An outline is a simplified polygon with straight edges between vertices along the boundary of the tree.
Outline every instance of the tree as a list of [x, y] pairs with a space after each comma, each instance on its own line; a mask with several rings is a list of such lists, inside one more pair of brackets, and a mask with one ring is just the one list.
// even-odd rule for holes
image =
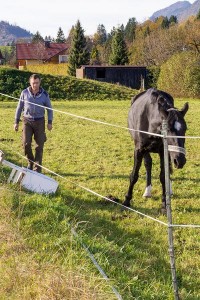
[[123, 65], [128, 64], [129, 60], [128, 57], [128, 53], [122, 30], [119, 27], [115, 32], [112, 39], [111, 46], [111, 54], [109, 58], [109, 63], [112, 65]]
[[71, 47], [73, 36], [75, 27], [74, 29], [74, 25], [73, 25], [70, 30], [68, 36], [66, 40], [66, 42], [69, 46], [70, 47]]
[[172, 24], [177, 24], [178, 22], [177, 17], [173, 15], [171, 15], [169, 19], [169, 23]]
[[64, 33], [62, 29], [60, 28], [62, 27], [59, 27], [56, 39], [57, 44], [58, 43], [65, 43], [66, 41]]
[[191, 97], [200, 98], [200, 75], [199, 58], [194, 52], [188, 51], [183, 51], [173, 55], [162, 65], [158, 81], [158, 89], [165, 89], [165, 91], [172, 94], [176, 97]]
[[43, 40], [48, 41], [55, 42], [55, 39], [49, 35], [50, 36], [45, 36], [45, 39]]
[[198, 20], [200, 20], [200, 8], [196, 16], [197, 21]]
[[90, 60], [90, 64], [95, 65], [99, 65], [100, 63], [99, 51], [97, 47], [98, 46], [93, 46], [92, 51], [91, 49]]
[[130, 18], [127, 23], [124, 30], [125, 38], [126, 41], [132, 43], [135, 38], [135, 34], [137, 23], [135, 18], [133, 17], [134, 18]]
[[16, 64], [14, 63], [16, 59], [15, 47], [14, 47], [10, 45], [6, 45], [8, 46], [4, 46], [0, 51], [1, 54], [2, 52], [3, 60], [3, 64]]
[[190, 49], [194, 51], [199, 55], [200, 53], [200, 29], [199, 31], [200, 25], [200, 20], [197, 19], [193, 21], [188, 20], [185, 25], [184, 31], [186, 36], [185, 39], [185, 45], [187, 49]]
[[81, 26], [80, 21], [78, 20], [74, 28], [72, 40], [72, 43], [69, 56], [68, 67], [68, 74], [72, 76], [76, 76], [76, 69], [81, 67], [81, 65], [88, 64], [89, 62], [89, 53], [86, 46], [86, 39], [84, 35], [84, 31], [82, 27]]
[[144, 38], [145, 37], [136, 38], [136, 39], [129, 50], [130, 52], [130, 60], [131, 64], [137, 65], [139, 64], [149, 66], [160, 66], [174, 54], [182, 51], [186, 44], [185, 38], [185, 34], [182, 27], [183, 26], [175, 25], [169, 27], [169, 29], [164, 30], [160, 28], [153, 31], [148, 35]]
[[107, 33], [104, 25], [103, 24], [99, 24], [97, 28], [97, 32], [94, 35], [94, 42], [97, 46], [97, 44], [101, 45], [105, 44], [105, 43], [107, 39]]
[[161, 24], [161, 28], [164, 29], [169, 28], [170, 21], [169, 23], [168, 17], [164, 17], [162, 23]]
[[39, 32], [38, 30], [33, 36], [32, 39], [32, 43], [35, 43], [44, 42], [44, 39], [43, 38]]

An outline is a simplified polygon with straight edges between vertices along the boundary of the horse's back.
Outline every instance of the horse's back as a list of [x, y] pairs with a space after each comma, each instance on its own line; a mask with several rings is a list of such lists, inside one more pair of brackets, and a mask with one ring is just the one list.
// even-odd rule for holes
[[142, 131], [154, 133], [160, 133], [160, 126], [162, 122], [162, 117], [159, 111], [158, 106], [158, 102], [160, 98], [164, 99], [163, 104], [168, 108], [173, 107], [174, 103], [173, 98], [168, 94], [162, 91], [158, 90], [154, 88], [151, 88], [146, 91], [139, 94], [132, 100], [132, 104], [128, 114], [128, 125], [131, 130], [131, 134], [135, 142], [141, 142], [141, 139], [145, 139], [145, 135], [137, 131]]

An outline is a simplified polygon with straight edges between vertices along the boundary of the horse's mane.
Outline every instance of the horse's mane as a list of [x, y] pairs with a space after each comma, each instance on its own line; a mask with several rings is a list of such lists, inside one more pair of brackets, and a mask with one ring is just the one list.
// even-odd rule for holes
[[131, 107], [132, 105], [139, 97], [145, 93], [146, 93], [146, 91], [142, 91], [144, 92], [141, 92], [133, 97], [131, 99]]

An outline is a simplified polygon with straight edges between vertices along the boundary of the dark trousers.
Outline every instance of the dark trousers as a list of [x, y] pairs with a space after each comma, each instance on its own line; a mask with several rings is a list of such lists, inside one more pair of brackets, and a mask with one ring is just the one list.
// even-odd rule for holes
[[[34, 121], [30, 121], [24, 118], [23, 123], [23, 138], [22, 136], [24, 152], [27, 157], [29, 161], [29, 167], [34, 170], [38, 172], [41, 172], [41, 167], [36, 164], [42, 165], [42, 161], [44, 142], [46, 141], [45, 126], [45, 122], [44, 118], [39, 120]], [[35, 143], [35, 155], [33, 155], [32, 146], [32, 137], [34, 137]]]

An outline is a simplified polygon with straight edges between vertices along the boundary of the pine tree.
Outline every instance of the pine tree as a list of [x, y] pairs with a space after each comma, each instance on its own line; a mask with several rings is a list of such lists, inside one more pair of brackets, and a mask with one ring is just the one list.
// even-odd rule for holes
[[137, 23], [135, 18], [133, 17], [134, 18], [130, 18], [127, 23], [124, 30], [125, 38], [125, 40], [129, 42], [133, 42], [133, 41], [135, 38], [135, 34]]
[[38, 30], [33, 36], [32, 39], [32, 43], [35, 43], [44, 42], [44, 39], [43, 38], [39, 32]]
[[169, 23], [171, 24], [172, 23], [177, 24], [178, 22], [177, 17], [175, 15], [171, 15], [169, 19]]
[[62, 27], [59, 27], [56, 39], [57, 44], [58, 43], [65, 43], [66, 41], [64, 33], [62, 29], [60, 28]]
[[169, 28], [169, 24], [170, 24], [168, 17], [164, 17], [162, 23], [161, 22], [161, 27], [162, 29], [166, 29]]
[[89, 53], [86, 46], [86, 39], [84, 35], [84, 31], [82, 27], [81, 26], [80, 21], [78, 20], [74, 28], [72, 39], [72, 42], [69, 56], [68, 67], [68, 74], [72, 76], [76, 76], [76, 69], [81, 67], [81, 65], [88, 64], [89, 62]]
[[112, 65], [123, 65], [128, 64], [129, 60], [128, 57], [128, 53], [125, 41], [124, 40], [124, 36], [122, 31], [119, 27], [115, 32], [112, 38], [111, 47], [112, 51], [110, 56], [109, 59], [109, 63]]
[[98, 38], [96, 39], [98, 40], [97, 43], [101, 45], [102, 45], [106, 42], [107, 38], [107, 33], [104, 25], [103, 24], [99, 24], [97, 28], [97, 34], [96, 34]]
[[197, 21], [198, 20], [200, 20], [200, 8], [196, 16]]

